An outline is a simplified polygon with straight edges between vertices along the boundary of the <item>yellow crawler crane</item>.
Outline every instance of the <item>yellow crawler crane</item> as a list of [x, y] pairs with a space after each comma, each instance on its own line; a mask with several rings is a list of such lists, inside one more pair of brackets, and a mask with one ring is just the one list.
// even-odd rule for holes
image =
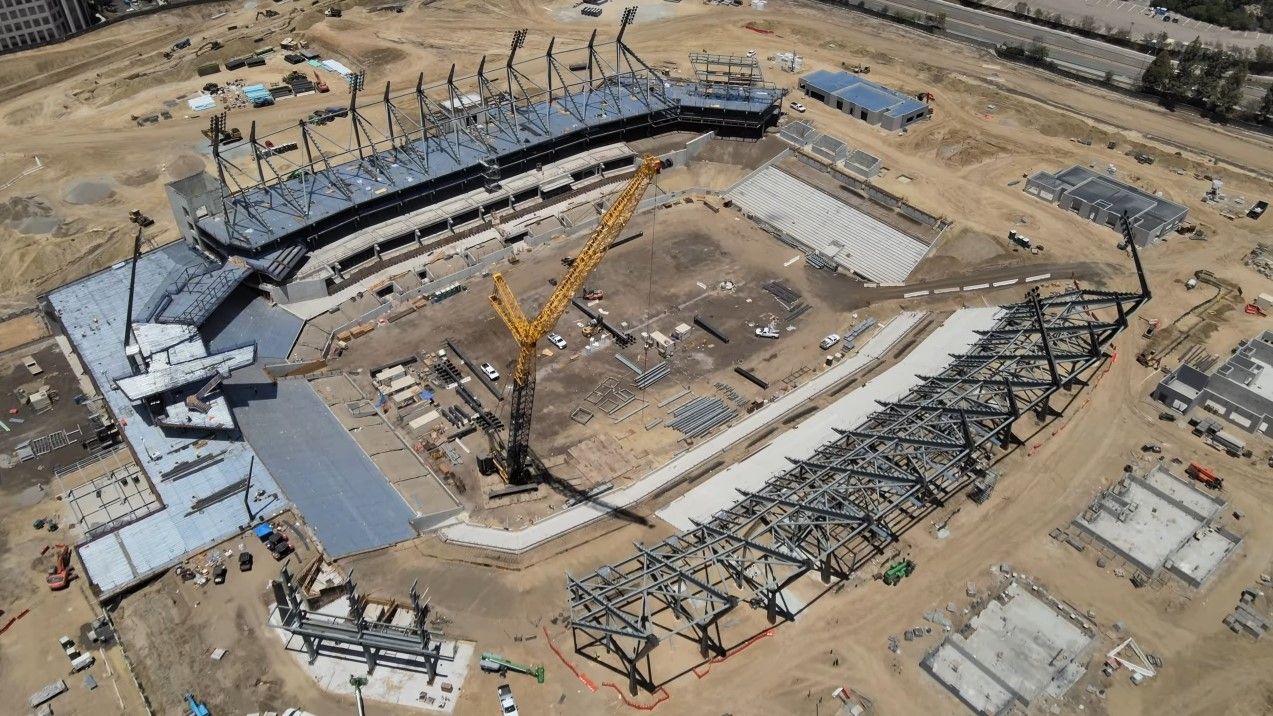
[[646, 156], [641, 161], [636, 173], [601, 217], [597, 227], [536, 316], [529, 320], [501, 273], [493, 275], [494, 290], [490, 302], [518, 344], [518, 355], [513, 377], [508, 438], [506, 446], [496, 446], [494, 456], [499, 470], [508, 483], [524, 484], [534, 479], [529, 443], [536, 375], [537, 342], [552, 331], [572, 299], [583, 287], [589, 275], [601, 262], [607, 251], [634, 214], [643, 195], [663, 165], [657, 157]]

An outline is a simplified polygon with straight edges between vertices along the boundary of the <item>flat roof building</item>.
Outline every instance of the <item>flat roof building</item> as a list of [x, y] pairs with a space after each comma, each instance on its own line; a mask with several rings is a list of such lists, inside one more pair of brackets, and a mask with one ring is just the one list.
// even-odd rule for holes
[[846, 71], [817, 70], [799, 79], [799, 87], [807, 96], [850, 115], [892, 131], [898, 130], [916, 121], [930, 116], [932, 111], [929, 105], [909, 95], [865, 79]]
[[59, 40], [88, 28], [93, 22], [87, 3], [82, 0], [0, 0], [0, 51], [12, 50], [36, 46]]
[[1163, 378], [1153, 393], [1153, 397], [1176, 411], [1186, 413], [1200, 406], [1207, 411], [1223, 418], [1247, 432], [1273, 437], [1273, 331], [1264, 331], [1260, 336], [1243, 342], [1229, 358], [1209, 374], [1187, 364], [1182, 364]]
[[1133, 236], [1138, 246], [1146, 246], [1179, 227], [1188, 217], [1188, 209], [1181, 205], [1151, 194], [1131, 185], [1079, 165], [1053, 173], [1039, 172], [1028, 178], [1024, 189], [1027, 193], [1057, 204], [1062, 208], [1073, 211], [1084, 218], [1120, 231], [1119, 219], [1125, 212], [1130, 217]]

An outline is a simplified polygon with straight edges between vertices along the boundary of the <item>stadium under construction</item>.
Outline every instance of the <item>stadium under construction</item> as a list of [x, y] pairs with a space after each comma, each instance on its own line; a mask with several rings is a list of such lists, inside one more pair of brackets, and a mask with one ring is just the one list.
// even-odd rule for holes
[[[244, 144], [229, 149], [212, 142], [216, 176], [203, 172], [168, 185], [168, 196], [182, 237], [209, 259], [205, 278], [188, 282], [190, 296], [174, 296], [174, 305], [200, 307], [188, 313], [165, 313], [197, 321], [248, 275], [280, 303], [324, 296], [348, 279], [348, 272], [373, 261], [382, 266], [391, 254], [401, 261], [455, 241], [453, 227], [504, 210], [514, 210], [570, 190], [572, 182], [604, 173], [633, 171], [635, 156], [622, 154], [503, 193], [501, 182], [604, 145], [685, 129], [755, 139], [777, 122], [785, 92], [762, 80], [753, 65], [746, 82], [721, 81], [720, 72], [704, 70], [696, 80], [672, 80], [651, 69], [622, 39], [631, 15], [626, 13], [616, 41], [598, 44], [595, 32], [585, 47], [558, 49], [551, 41], [544, 57], [518, 57], [527, 32], [516, 32], [504, 67], [491, 69], [483, 59], [475, 74], [457, 77], [454, 65], [445, 80], [427, 85], [422, 73], [413, 89], [402, 93], [386, 84], [379, 100], [362, 104], [356, 86], [347, 109], [323, 118], [340, 124], [299, 123], [294, 128], [258, 135], [254, 124]], [[420, 221], [335, 258], [319, 272], [307, 271], [306, 280], [291, 280], [313, 251], [342, 241], [355, 232], [399, 217], [420, 215]], [[437, 216], [420, 211], [470, 191], [488, 195], [455, 215]], [[224, 118], [213, 119], [212, 136], [224, 134]]]
[[990, 469], [997, 452], [1016, 448], [1018, 420], [1033, 413], [1040, 423], [1058, 414], [1057, 399], [1088, 384], [1110, 356], [1107, 348], [1151, 295], [1126, 216], [1122, 230], [1139, 279], [1139, 290], [1128, 293], [1077, 288], [1044, 297], [1032, 289], [1023, 302], [1002, 307], [992, 329], [977, 331], [979, 338], [967, 352], [951, 355], [949, 365], [937, 375], [919, 376], [920, 383], [899, 399], [879, 402], [879, 409], [854, 429], [835, 427], [836, 437], [806, 456], [787, 455], [790, 467], [755, 491], [739, 489], [732, 505], [654, 545], [637, 544], [634, 556], [579, 578], [567, 575], [570, 622], [576, 653], [627, 678], [630, 693], [653, 692], [667, 681], [655, 675], [653, 654], [661, 644], [680, 637], [695, 645], [702, 660], [721, 658], [756, 634], [739, 625], [726, 635], [725, 618], [743, 603], [764, 613], [768, 625], [795, 619], [804, 606], [789, 600], [788, 589], [805, 575], [817, 574], [825, 586], [848, 579], [899, 541], [901, 535], [970, 485], [975, 499], [985, 499], [998, 477]]

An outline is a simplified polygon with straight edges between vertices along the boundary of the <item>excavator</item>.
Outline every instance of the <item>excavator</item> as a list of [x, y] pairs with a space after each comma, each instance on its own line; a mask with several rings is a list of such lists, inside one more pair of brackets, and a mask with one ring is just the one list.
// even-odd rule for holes
[[523, 485], [532, 482], [543, 468], [533, 465], [529, 442], [534, 396], [538, 341], [552, 331], [577, 292], [583, 288], [588, 277], [599, 264], [614, 241], [633, 216], [643, 195], [665, 163], [656, 157], [645, 155], [632, 177], [600, 219], [598, 225], [534, 319], [528, 318], [501, 272], [493, 275], [494, 290], [489, 299], [494, 310], [508, 328], [519, 348], [513, 382], [507, 445], [501, 443], [497, 432], [491, 430], [492, 454], [486, 463], [493, 466], [508, 484]]
[[47, 587], [52, 591], [59, 591], [67, 588], [71, 580], [73, 569], [71, 565], [71, 551], [69, 546], [64, 544], [58, 544], [54, 546], [55, 552], [55, 563], [46, 576]]

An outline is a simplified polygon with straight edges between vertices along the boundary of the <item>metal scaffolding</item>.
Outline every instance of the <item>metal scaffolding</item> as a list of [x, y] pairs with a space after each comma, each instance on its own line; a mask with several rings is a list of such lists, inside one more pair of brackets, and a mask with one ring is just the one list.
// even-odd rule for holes
[[417, 584], [413, 583], [408, 593], [412, 618], [410, 626], [390, 623], [397, 606], [389, 605], [384, 614], [372, 619], [367, 618], [368, 600], [357, 592], [351, 574], [345, 584], [345, 595], [348, 605], [348, 616], [335, 616], [306, 608], [295, 580], [286, 566], [282, 565], [279, 580], [272, 581], [277, 618], [269, 620], [270, 625], [299, 638], [311, 664], [323, 655], [343, 659], [360, 656], [366, 664], [369, 676], [382, 663], [389, 667], [425, 672], [431, 685], [438, 674], [440, 663], [454, 661], [455, 644], [449, 653], [443, 653], [440, 633], [432, 631], [426, 626], [430, 607], [417, 590]]
[[1033, 413], [1042, 421], [1059, 414], [1051, 402], [1056, 392], [1080, 390], [1109, 356], [1105, 349], [1128, 324], [1129, 317], [1151, 296], [1125, 216], [1123, 229], [1140, 284], [1136, 293], [1077, 288], [1046, 297], [1032, 289], [1024, 301], [1004, 307], [995, 326], [965, 353], [952, 355], [950, 364], [937, 376], [921, 376], [922, 382], [899, 401], [879, 402], [880, 409], [854, 430], [836, 430], [839, 436], [804, 457], [787, 457], [792, 466], [756, 492], [739, 490], [741, 501], [688, 530], [650, 546], [637, 544], [635, 555], [578, 579], [567, 574], [570, 621], [576, 653], [627, 677], [630, 691], [658, 689], [650, 654], [663, 642], [677, 636], [693, 642], [704, 659], [723, 655], [746, 637], [726, 639], [720, 620], [742, 603], [765, 611], [769, 624], [795, 617], [783, 590], [806, 574], [817, 572], [825, 584], [847, 578], [898, 540], [899, 535], [987, 472], [996, 452], [1020, 443], [1012, 429], [1020, 417]]

